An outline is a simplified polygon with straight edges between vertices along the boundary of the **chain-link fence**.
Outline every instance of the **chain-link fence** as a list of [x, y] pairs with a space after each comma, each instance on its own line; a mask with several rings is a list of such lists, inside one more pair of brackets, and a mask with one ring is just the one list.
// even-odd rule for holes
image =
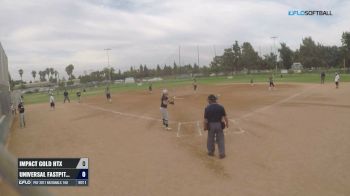
[[18, 92], [10, 93], [9, 83], [8, 60], [4, 50], [2, 46], [0, 42], [0, 184], [1, 180], [5, 180], [9, 184], [21, 195], [37, 196], [46, 195], [51, 195], [45, 189], [33, 187], [32, 188], [24, 187], [19, 187], [17, 184], [17, 167], [16, 169], [17, 162], [16, 158], [12, 154], [8, 152], [5, 146], [6, 139], [9, 132], [13, 117], [11, 110], [11, 106], [16, 107], [20, 93]]
[[9, 79], [8, 64], [8, 60], [4, 50], [0, 42], [0, 143], [4, 142], [7, 135], [12, 118], [10, 109], [11, 103], [11, 96], [9, 88]]

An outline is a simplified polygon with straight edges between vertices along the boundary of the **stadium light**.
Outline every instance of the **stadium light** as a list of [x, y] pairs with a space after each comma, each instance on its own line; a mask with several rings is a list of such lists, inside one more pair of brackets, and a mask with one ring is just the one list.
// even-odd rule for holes
[[105, 48], [107, 49], [103, 49], [106, 51], [107, 57], [108, 66], [109, 72], [109, 80], [111, 83], [111, 70], [109, 60], [109, 51], [113, 49], [109, 48]]
[[271, 39], [273, 39], [274, 43], [274, 53], [276, 56], [275, 72], [276, 75], [277, 73], [277, 56], [276, 47], [276, 43], [275, 43], [277, 38], [279, 37], [275, 36], [272, 36]]

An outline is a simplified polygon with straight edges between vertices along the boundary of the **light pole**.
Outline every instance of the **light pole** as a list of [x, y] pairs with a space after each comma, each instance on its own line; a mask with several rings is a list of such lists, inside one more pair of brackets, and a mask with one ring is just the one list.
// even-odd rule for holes
[[109, 51], [113, 49], [109, 48], [105, 48], [107, 49], [103, 49], [106, 51], [107, 57], [108, 66], [109, 72], [109, 80], [111, 83], [111, 72], [109, 60]]
[[278, 37], [276, 36], [272, 36], [271, 39], [273, 39], [274, 43], [274, 53], [276, 56], [275, 72], [276, 75], [277, 73], [277, 53], [275, 53], [276, 51], [276, 46], [275, 42]]

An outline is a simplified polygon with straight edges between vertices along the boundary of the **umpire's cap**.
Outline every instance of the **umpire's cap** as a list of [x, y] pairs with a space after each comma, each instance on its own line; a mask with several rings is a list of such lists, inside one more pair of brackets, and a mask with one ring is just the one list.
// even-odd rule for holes
[[211, 94], [208, 96], [208, 100], [212, 101], [216, 101], [217, 99], [217, 97], [215, 95]]

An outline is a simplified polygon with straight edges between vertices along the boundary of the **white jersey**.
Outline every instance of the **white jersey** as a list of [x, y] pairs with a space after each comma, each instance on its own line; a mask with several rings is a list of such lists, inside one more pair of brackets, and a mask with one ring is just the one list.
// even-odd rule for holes
[[338, 73], [335, 77], [335, 82], [339, 82], [340, 78], [339, 74]]
[[54, 103], [54, 98], [51, 94], [50, 99], [50, 103]]

